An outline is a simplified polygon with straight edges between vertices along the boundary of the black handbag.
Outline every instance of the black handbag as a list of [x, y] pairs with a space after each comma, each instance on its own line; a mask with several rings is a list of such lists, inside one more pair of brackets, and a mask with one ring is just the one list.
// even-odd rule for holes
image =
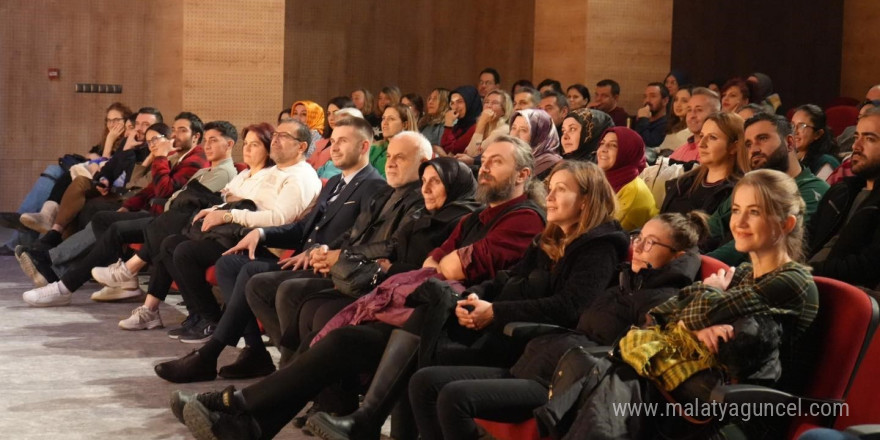
[[341, 253], [340, 257], [337, 261], [331, 268], [329, 273], [335, 286], [336, 290], [345, 295], [357, 298], [373, 289], [378, 284], [381, 269], [378, 263], [367, 258], [361, 254], [351, 253], [347, 250]]
[[[232, 223], [218, 225], [207, 231], [202, 231], [203, 218], [191, 224], [186, 234], [187, 238], [194, 240], [201, 240], [210, 239], [216, 241], [226, 248], [231, 248], [236, 244], [252, 229], [238, 224]], [[256, 206], [254, 202], [250, 200], [243, 200], [233, 203], [228, 204], [222, 209], [242, 209], [256, 211]]]

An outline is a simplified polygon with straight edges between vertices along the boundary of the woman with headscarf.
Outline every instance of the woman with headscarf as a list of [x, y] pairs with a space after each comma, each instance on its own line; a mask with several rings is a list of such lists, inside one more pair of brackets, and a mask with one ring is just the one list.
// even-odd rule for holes
[[316, 143], [321, 139], [325, 128], [325, 113], [323, 108], [318, 104], [312, 101], [295, 101], [291, 108], [291, 118], [299, 121], [308, 126], [312, 135], [312, 140], [305, 155], [306, 158], [310, 157], [315, 150]]
[[439, 155], [454, 155], [464, 152], [476, 130], [476, 121], [482, 110], [482, 103], [477, 88], [467, 85], [455, 89], [450, 96], [450, 110], [445, 113], [444, 130], [440, 145], [442, 149], [435, 152]]
[[645, 151], [645, 145], [640, 135], [631, 129], [624, 127], [613, 127], [608, 129], [603, 133], [597, 154], [597, 162], [617, 195], [619, 206], [617, 217], [624, 229], [629, 231], [641, 228], [647, 221], [658, 213], [655, 200], [651, 191], [639, 175], [646, 166]]
[[535, 162], [534, 175], [537, 180], [543, 180], [550, 172], [555, 164], [563, 159], [558, 153], [560, 143], [558, 134], [551, 118], [548, 113], [540, 109], [523, 109], [513, 113], [511, 119], [510, 134], [526, 142], [531, 146]]
[[614, 125], [613, 121], [608, 114], [596, 109], [588, 109], [584, 108], [570, 112], [563, 120], [561, 137], [562, 159], [569, 160], [595, 161], [595, 154], [600, 140], [600, 136], [605, 130]]

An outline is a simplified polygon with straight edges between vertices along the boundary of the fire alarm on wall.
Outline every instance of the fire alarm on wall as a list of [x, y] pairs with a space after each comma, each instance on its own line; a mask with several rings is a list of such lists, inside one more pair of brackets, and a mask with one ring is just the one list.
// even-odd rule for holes
[[48, 78], [51, 80], [56, 80], [60, 78], [60, 69], [56, 68], [49, 68], [48, 71]]

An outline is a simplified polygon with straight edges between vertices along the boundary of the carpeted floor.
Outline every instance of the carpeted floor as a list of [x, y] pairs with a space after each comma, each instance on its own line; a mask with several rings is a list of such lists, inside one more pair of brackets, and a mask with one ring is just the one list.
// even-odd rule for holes
[[[196, 347], [167, 338], [164, 330], [128, 332], [118, 329], [117, 322], [129, 316], [136, 303], [95, 303], [88, 298], [99, 287], [91, 282], [75, 293], [72, 306], [55, 308], [31, 308], [22, 301], [21, 294], [33, 285], [22, 273], [14, 257], [0, 257], [0, 381], [0, 439], [168, 439], [191, 438], [187, 429], [174, 418], [168, 407], [170, 393], [176, 389], [201, 391], [224, 388], [233, 382], [224, 380], [183, 385], [172, 384], [158, 378], [153, 372], [153, 364], [183, 355]], [[162, 304], [161, 314], [167, 328], [180, 322], [184, 317], [174, 306]], [[277, 438], [286, 439], [311, 439], [289, 425]], [[220, 365], [232, 362], [238, 354], [238, 349], [229, 349], [220, 358]], [[172, 295], [168, 300], [175, 304], [180, 298]], [[252, 382], [235, 382], [239, 388]], [[272, 350], [277, 363], [277, 350]]]

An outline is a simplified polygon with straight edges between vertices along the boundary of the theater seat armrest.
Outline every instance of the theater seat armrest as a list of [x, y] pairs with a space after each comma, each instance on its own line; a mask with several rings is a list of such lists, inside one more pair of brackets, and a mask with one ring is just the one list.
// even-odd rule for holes
[[797, 396], [786, 392], [763, 386], [746, 384], [736, 384], [734, 385], [726, 385], [715, 387], [710, 394], [710, 399], [715, 402], [740, 404], [745, 403], [798, 404], [802, 407], [813, 403], [822, 404], [839, 404], [844, 402], [842, 400], [834, 399], [817, 399]]
[[539, 336], [550, 334], [563, 333], [569, 332], [570, 330], [564, 327], [548, 324], [528, 322], [510, 322], [504, 326], [504, 334], [510, 337], [520, 340], [529, 340]]
[[869, 425], [857, 425], [848, 427], [844, 432], [859, 437], [857, 438], [868, 440], [880, 440], [880, 424], [871, 424]]

